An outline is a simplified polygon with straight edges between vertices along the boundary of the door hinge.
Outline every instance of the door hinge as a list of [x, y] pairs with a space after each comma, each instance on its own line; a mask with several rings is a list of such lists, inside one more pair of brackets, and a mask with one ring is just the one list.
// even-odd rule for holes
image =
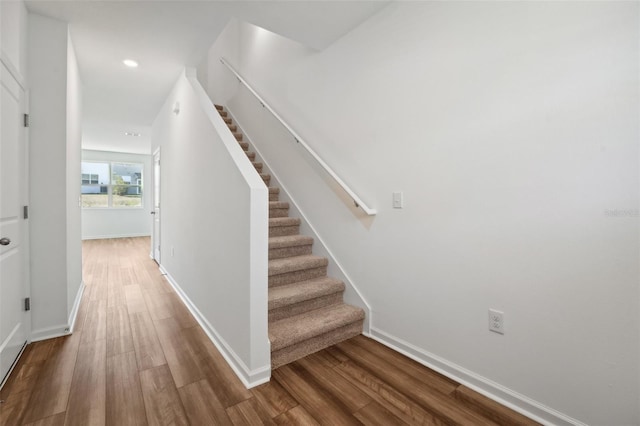
[[29, 207], [27, 206], [23, 206], [23, 219], [28, 219], [29, 215]]
[[25, 298], [24, 303], [24, 310], [26, 311], [30, 311], [30, 298]]
[[24, 116], [23, 121], [24, 119], [23, 125], [24, 123], [24, 127], [29, 127], [30, 122], [30, 118], [29, 114], [25, 113]]

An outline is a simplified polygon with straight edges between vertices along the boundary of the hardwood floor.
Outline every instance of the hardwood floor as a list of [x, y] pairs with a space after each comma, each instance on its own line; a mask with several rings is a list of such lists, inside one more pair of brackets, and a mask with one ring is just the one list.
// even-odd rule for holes
[[0, 425], [60, 426], [65, 425], [309, 425], [394, 425], [398, 424], [527, 425], [536, 423], [363, 336], [356, 337], [273, 371], [271, 382], [249, 390], [244, 387], [150, 259], [148, 238], [84, 241], [84, 277], [86, 286], [74, 335], [30, 344], [0, 395]]

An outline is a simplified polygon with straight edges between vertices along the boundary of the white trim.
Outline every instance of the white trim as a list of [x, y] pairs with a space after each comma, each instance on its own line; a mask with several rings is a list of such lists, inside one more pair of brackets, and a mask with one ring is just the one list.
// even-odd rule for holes
[[70, 328], [68, 324], [63, 324], [61, 325], [55, 326], [32, 331], [31, 336], [31, 342], [35, 342], [54, 338], [66, 336], [72, 334], [69, 332]]
[[0, 353], [1, 353], [11, 340], [16, 333], [17, 333], [20, 328], [24, 326], [24, 324], [20, 322], [14, 328], [8, 335], [6, 339], [2, 342], [0, 342]]
[[82, 240], [105, 239], [127, 238], [142, 237], [150, 237], [150, 233], [133, 233], [131, 234], [116, 234], [110, 235], [88, 236], [84, 236], [83, 235]]
[[70, 325], [69, 330], [70, 328], [70, 333], [73, 333], [75, 326], [80, 305], [85, 288], [85, 284], [84, 281], [81, 281], [80, 286], [76, 295], [73, 307], [69, 315], [68, 322]]
[[181, 288], [180, 286], [166, 270], [161, 264], [159, 268], [179, 296], [210, 339], [239, 378], [248, 389], [270, 381], [271, 369], [270, 365], [258, 368], [253, 370], [249, 369], [243, 361], [233, 350], [219, 334], [209, 321], [205, 318], [195, 305]]
[[272, 180], [276, 181], [280, 188], [286, 195], [290, 202], [297, 211], [300, 216], [302, 221], [308, 226], [316, 241], [322, 246], [321, 250], [325, 252], [326, 256], [330, 258], [332, 264], [336, 266], [342, 276], [337, 278], [342, 278], [347, 286], [357, 295], [361, 302], [360, 307], [364, 309], [366, 314], [363, 326], [364, 332], [368, 333], [371, 327], [373, 315], [371, 307], [351, 278], [347, 273], [341, 264], [312, 224], [286, 187], [279, 178], [277, 174], [270, 166], [268, 162], [254, 143], [251, 136], [244, 130], [239, 121], [234, 115], [229, 107], [226, 107], [229, 114], [238, 127], [242, 132], [246, 141], [251, 145], [257, 156], [268, 170]]
[[1, 390], [8, 380], [11, 375], [11, 374], [17, 365], [29, 342], [25, 341], [19, 353], [6, 374], [4, 378], [0, 384], [0, 390]]
[[26, 80], [18, 70], [3, 49], [0, 53], [0, 62], [6, 67], [9, 72], [20, 86], [26, 93], [27, 87]]
[[585, 426], [587, 425], [579, 421], [527, 397], [460, 366], [426, 351], [374, 327], [371, 327], [371, 331], [367, 336], [437, 372], [515, 411], [544, 425], [562, 425]]

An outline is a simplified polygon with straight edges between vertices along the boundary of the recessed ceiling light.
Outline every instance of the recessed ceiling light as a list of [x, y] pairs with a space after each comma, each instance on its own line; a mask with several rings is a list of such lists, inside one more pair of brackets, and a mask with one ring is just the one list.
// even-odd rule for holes
[[135, 61], [130, 59], [127, 59], [123, 60], [123, 62], [127, 67], [135, 68], [138, 67], [138, 63]]
[[142, 135], [140, 133], [132, 132], [125, 132], [124, 134], [127, 136], [138, 137]]

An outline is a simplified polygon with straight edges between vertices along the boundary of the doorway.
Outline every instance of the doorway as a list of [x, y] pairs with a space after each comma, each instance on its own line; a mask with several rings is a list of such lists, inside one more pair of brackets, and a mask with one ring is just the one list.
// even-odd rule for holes
[[160, 245], [161, 241], [160, 230], [160, 191], [160, 147], [154, 152], [153, 159], [153, 209], [151, 213], [153, 218], [152, 235], [152, 257], [159, 266], [161, 263], [161, 254]]

